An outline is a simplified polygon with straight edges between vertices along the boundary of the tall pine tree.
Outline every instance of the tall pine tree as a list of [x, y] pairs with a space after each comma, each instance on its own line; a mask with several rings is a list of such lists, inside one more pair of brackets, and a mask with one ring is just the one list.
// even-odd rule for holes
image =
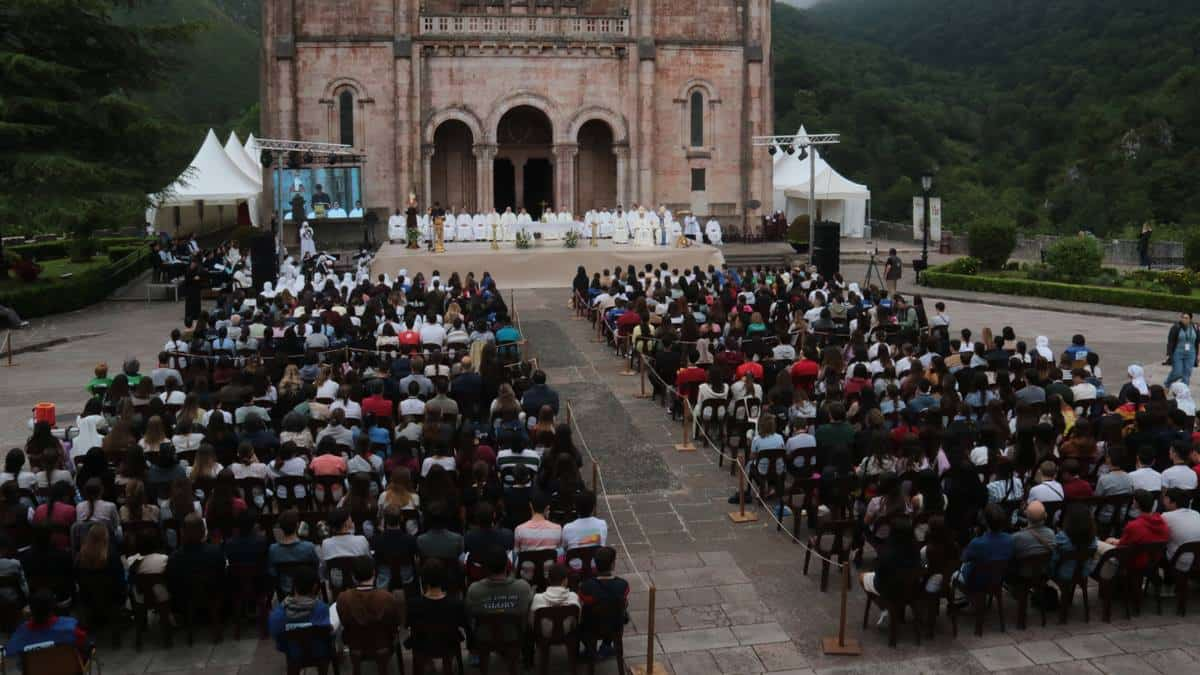
[[188, 40], [196, 25], [132, 25], [115, 21], [113, 12], [147, 0], [5, 0], [0, 5], [0, 234], [16, 229], [66, 231], [84, 243], [97, 228], [141, 224], [148, 194], [170, 183], [178, 170], [178, 153], [171, 150], [179, 131], [172, 122], [157, 115], [137, 100], [140, 95], [162, 86], [172, 74], [171, 48]]

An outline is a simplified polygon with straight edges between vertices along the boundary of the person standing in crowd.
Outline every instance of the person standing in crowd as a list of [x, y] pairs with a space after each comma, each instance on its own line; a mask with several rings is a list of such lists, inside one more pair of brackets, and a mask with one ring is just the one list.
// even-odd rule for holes
[[1150, 246], [1153, 229], [1151, 222], [1145, 222], [1142, 227], [1138, 237], [1137, 247], [1139, 256], [1139, 266], [1149, 269], [1152, 265], [1152, 261], [1150, 253]]
[[1192, 312], [1186, 311], [1181, 313], [1178, 322], [1172, 325], [1168, 335], [1167, 346], [1167, 359], [1163, 365], [1171, 365], [1171, 370], [1164, 383], [1164, 387], [1168, 388], [1176, 381], [1181, 381], [1186, 385], [1190, 385], [1190, 379], [1193, 369], [1197, 366], [1198, 350], [1200, 346], [1200, 332], [1194, 324]]
[[898, 282], [901, 278], [903, 265], [895, 248], [891, 248], [885, 263], [884, 278], [888, 293], [892, 296], [896, 295]]

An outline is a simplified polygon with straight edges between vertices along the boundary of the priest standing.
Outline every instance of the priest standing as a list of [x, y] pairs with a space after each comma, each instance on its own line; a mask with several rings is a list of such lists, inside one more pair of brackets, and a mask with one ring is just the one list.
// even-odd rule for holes
[[689, 213], [684, 220], [684, 235], [693, 241], [702, 242], [702, 235], [698, 219], [693, 215]]

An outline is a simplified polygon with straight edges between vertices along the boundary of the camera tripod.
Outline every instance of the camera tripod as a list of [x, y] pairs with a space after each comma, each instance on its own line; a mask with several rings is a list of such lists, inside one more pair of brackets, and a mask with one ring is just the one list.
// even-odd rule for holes
[[877, 288], [885, 288], [886, 286], [883, 279], [876, 260], [878, 253], [878, 248], [869, 251], [869, 263], [865, 275], [863, 285], [864, 289], [871, 287], [873, 282], [877, 282]]

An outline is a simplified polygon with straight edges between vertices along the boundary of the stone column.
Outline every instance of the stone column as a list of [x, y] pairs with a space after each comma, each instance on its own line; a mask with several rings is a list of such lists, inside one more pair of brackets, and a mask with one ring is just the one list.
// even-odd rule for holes
[[435, 146], [431, 144], [424, 144], [421, 149], [422, 151], [422, 172], [423, 182], [422, 191], [424, 199], [423, 208], [430, 208], [432, 205], [432, 160], [435, 150]]
[[574, 214], [575, 196], [575, 159], [578, 154], [579, 148], [577, 144], [562, 144], [554, 146], [556, 183], [554, 208], [558, 211], [566, 210]]
[[493, 163], [498, 149], [496, 145], [476, 144], [473, 148], [473, 153], [476, 159], [476, 186], [477, 190], [476, 205], [476, 212], [486, 214], [491, 213], [494, 204], [493, 175]]
[[530, 205], [524, 204], [524, 165], [528, 158], [524, 153], [511, 155], [510, 159], [513, 164], [514, 170], [513, 174], [514, 178], [514, 199], [517, 209], [524, 208], [528, 210]]
[[627, 196], [628, 164], [630, 156], [630, 149], [628, 145], [617, 145], [613, 147], [613, 152], [616, 157], [616, 202], [628, 209]]

